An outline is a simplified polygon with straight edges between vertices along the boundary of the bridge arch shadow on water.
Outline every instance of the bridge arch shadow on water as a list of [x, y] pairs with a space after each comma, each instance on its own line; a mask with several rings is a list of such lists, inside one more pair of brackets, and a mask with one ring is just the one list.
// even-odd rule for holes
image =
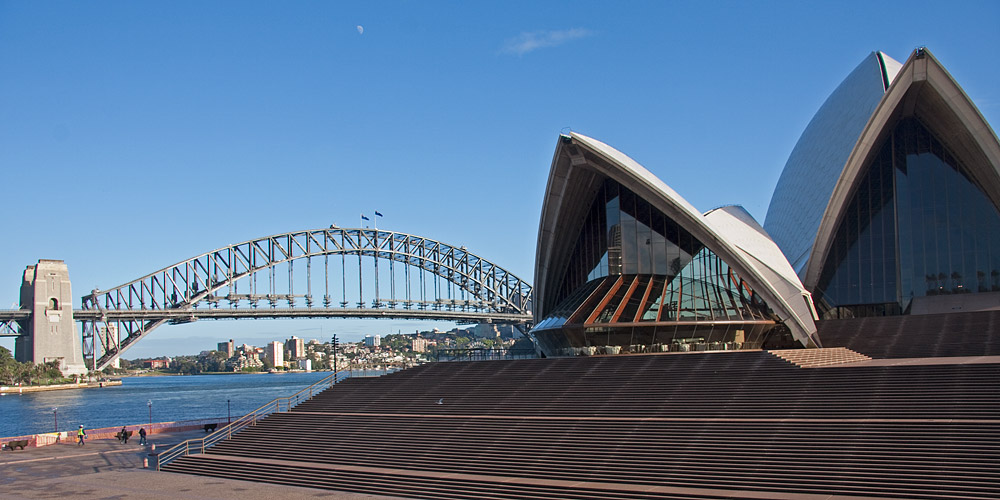
[[82, 299], [82, 309], [73, 315], [83, 323], [84, 355], [92, 369], [102, 369], [154, 329], [167, 323], [183, 323], [204, 319], [279, 318], [378, 318], [446, 320], [464, 323], [490, 322], [515, 325], [525, 332], [531, 320], [531, 285], [507, 270], [465, 249], [419, 236], [376, 229], [349, 229], [335, 227], [273, 235], [220, 248], [156, 271], [111, 289], [93, 291]]

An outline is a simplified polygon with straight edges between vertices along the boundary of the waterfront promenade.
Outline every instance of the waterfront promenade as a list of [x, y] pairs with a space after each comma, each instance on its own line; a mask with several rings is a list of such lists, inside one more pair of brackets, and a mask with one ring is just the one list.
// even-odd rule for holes
[[121, 380], [108, 380], [106, 381], [82, 382], [65, 384], [14, 386], [0, 386], [0, 394], [19, 394], [35, 392], [42, 392], [60, 390], [71, 390], [93, 388], [100, 388], [123, 385]]
[[[149, 447], [140, 447], [136, 436], [128, 444], [124, 445], [113, 439], [90, 439], [85, 446], [63, 444], [13, 451], [3, 450], [0, 454], [0, 497], [11, 500], [53, 498], [92, 499], [144, 499], [153, 500], [182, 499], [247, 500], [281, 498], [287, 500], [324, 498], [340, 500], [390, 500], [398, 497], [390, 497], [283, 486], [261, 483], [156, 472], [152, 469], [143, 469], [143, 458], [149, 458], [149, 466], [154, 467]], [[159, 453], [186, 439], [205, 437], [202, 430], [153, 434], [150, 441]]]

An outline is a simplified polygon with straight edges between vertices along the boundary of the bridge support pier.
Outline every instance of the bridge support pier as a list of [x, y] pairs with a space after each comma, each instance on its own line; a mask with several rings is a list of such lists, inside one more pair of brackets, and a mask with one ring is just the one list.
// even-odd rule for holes
[[64, 376], [87, 375], [87, 368], [83, 359], [81, 338], [77, 331], [73, 316], [73, 298], [67, 265], [61, 260], [40, 259], [37, 265], [29, 265], [25, 270], [20, 290], [20, 308], [32, 310], [32, 316], [20, 324], [22, 335], [15, 340], [15, 359], [21, 362], [31, 361], [37, 364], [58, 359], [60, 368]]

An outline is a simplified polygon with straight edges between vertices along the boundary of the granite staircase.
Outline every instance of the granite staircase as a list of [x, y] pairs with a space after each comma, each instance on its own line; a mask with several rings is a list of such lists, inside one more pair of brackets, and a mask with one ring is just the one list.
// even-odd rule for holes
[[765, 352], [737, 352], [645, 355], [506, 361], [437, 363], [378, 378], [348, 380], [288, 411], [274, 414], [202, 454], [185, 456], [165, 467], [167, 471], [411, 498], [638, 498], [827, 498], [1000, 499], [1000, 364], [865, 366], [804, 369]]
[[806, 368], [812, 368], [836, 365], [850, 363], [857, 363], [871, 360], [873, 358], [843, 347], [835, 347], [831, 348], [799, 349], [768, 350], [770, 354], [782, 359], [799, 367]]

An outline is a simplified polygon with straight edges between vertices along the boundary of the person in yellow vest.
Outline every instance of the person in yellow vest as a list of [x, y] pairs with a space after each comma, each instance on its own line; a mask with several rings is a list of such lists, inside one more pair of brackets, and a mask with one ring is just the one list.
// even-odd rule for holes
[[83, 426], [82, 423], [79, 427], [77, 434], [78, 442], [78, 446], [81, 446], [85, 444], [86, 433]]

